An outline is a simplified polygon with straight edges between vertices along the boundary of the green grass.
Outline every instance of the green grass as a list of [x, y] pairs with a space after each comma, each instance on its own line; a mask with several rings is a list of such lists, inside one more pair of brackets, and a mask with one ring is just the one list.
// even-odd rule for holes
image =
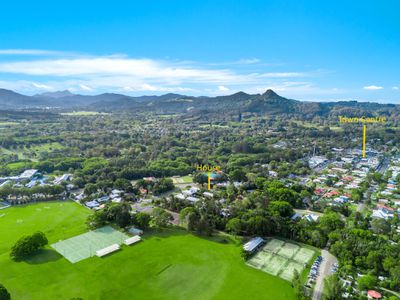
[[193, 178], [194, 177], [186, 175], [188, 176], [177, 177], [173, 177], [170, 179], [172, 179], [174, 184], [188, 184], [193, 183]]
[[17, 122], [6, 121], [0, 121], [0, 126], [13, 126], [21, 124]]
[[[61, 150], [65, 148], [63, 145], [57, 142], [51, 142], [49, 143], [40, 144], [36, 145], [32, 144], [32, 146], [28, 148], [26, 147], [8, 149], [1, 147], [0, 148], [0, 156], [3, 155], [7, 155], [16, 154], [20, 160], [27, 159], [28, 159], [32, 161], [38, 161], [36, 160], [38, 159], [33, 156], [42, 152], [51, 152], [57, 150]], [[13, 168], [13, 165], [11, 165], [11, 169], [18, 169], [21, 167], [17, 165], [15, 168]]]
[[55, 150], [60, 150], [64, 148], [65, 147], [61, 144], [57, 142], [52, 142], [50, 143], [42, 144], [33, 146], [29, 149], [26, 148], [26, 152], [27, 151], [44, 152], [45, 150], [47, 152]]
[[108, 113], [104, 113], [92, 111], [75, 111], [73, 112], [61, 113], [61, 115], [70, 116], [87, 116], [104, 115], [108, 115]]
[[9, 163], [5, 166], [11, 170], [19, 170], [27, 166], [30, 163], [27, 161], [18, 161], [20, 162], [15, 162]]
[[1, 212], [7, 214], [0, 218], [0, 282], [8, 288], [14, 299], [69, 299], [73, 297], [81, 297], [86, 300], [95, 299], [248, 299], [295, 299], [293, 290], [288, 282], [246, 265], [240, 257], [240, 244], [233, 241], [222, 243], [220, 237], [206, 239], [189, 234], [179, 229], [171, 229], [145, 234], [141, 243], [131, 246], [123, 246], [121, 250], [104, 258], [94, 257], [72, 264], [49, 247], [26, 261], [16, 262], [9, 259], [9, 249], [21, 235], [29, 234], [37, 230], [42, 230], [47, 235], [50, 244], [85, 232], [85, 220], [90, 211], [72, 202], [48, 202], [22, 207], [10, 207]]

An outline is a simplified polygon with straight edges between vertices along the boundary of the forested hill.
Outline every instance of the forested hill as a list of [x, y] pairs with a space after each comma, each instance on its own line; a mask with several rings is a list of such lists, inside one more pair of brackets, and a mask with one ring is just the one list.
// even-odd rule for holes
[[70, 109], [87, 109], [99, 111], [118, 111], [151, 112], [167, 114], [171, 113], [206, 114], [233, 114], [242, 113], [299, 115], [311, 117], [316, 115], [325, 116], [332, 116], [350, 114], [371, 114], [398, 115], [400, 111], [400, 105], [351, 101], [329, 102], [308, 102], [289, 99], [283, 97], [270, 90], [262, 94], [248, 94], [241, 92], [225, 96], [208, 97], [202, 96], [196, 97], [170, 93], [159, 96], [146, 96], [134, 97], [121, 94], [107, 93], [96, 95], [85, 95], [73, 94], [68, 91], [38, 94], [33, 96], [27, 96], [8, 90], [0, 89], [0, 105], [5, 109], [53, 108]]

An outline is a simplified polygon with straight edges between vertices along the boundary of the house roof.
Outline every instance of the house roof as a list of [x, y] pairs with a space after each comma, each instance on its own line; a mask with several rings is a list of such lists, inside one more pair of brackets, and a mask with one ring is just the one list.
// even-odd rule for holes
[[250, 241], [243, 245], [243, 249], [247, 251], [251, 252], [261, 244], [261, 243], [265, 241], [260, 237], [256, 237], [250, 240]]
[[369, 296], [375, 299], [381, 299], [382, 297], [382, 295], [378, 292], [374, 290], [368, 290], [368, 296]]

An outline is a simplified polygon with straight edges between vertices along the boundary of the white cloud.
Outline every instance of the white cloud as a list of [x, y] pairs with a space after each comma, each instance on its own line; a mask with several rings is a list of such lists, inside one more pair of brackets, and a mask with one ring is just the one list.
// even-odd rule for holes
[[[287, 89], [292, 87], [285, 82], [301, 77], [308, 77], [319, 76], [311, 73], [293, 71], [277, 72], [275, 67], [258, 64], [259, 59], [255, 58], [242, 59], [231, 64], [210, 64], [191, 61], [167, 60], [158, 60], [143, 58], [132, 58], [124, 54], [113, 54], [105, 56], [93, 56], [70, 52], [62, 52], [43, 50], [10, 49], [6, 50], [0, 50], [0, 54], [13, 54], [21, 58], [9, 60], [0, 59], [0, 76], [12, 74], [14, 80], [0, 82], [0, 86], [30, 93], [47, 87], [56, 90], [70, 89], [74, 91], [98, 92], [103, 91], [128, 92], [134, 93], [143, 91], [156, 92], [188, 92], [202, 94], [206, 91], [212, 93], [244, 90], [248, 91], [261, 86], [278, 86]], [[251, 64], [251, 72], [244, 64]], [[26, 58], [27, 53], [33, 56]], [[32, 85], [33, 80], [37, 85]]]
[[369, 85], [371, 86], [364, 86], [363, 89], [368, 90], [380, 90], [384, 89], [383, 87], [374, 85]]
[[58, 51], [47, 50], [33, 49], [0, 49], [0, 55], [31, 55], [35, 56], [44, 55], [59, 55], [66, 54], [66, 52]]
[[83, 84], [79, 84], [80, 89], [81, 89], [85, 91], [93, 91], [93, 89], [92, 88], [88, 86]]
[[48, 85], [38, 83], [34, 83], [33, 81], [32, 86], [40, 90], [54, 90], [53, 87], [52, 87]]
[[261, 61], [260, 59], [256, 58], [244, 58], [246, 59], [241, 59], [234, 63], [241, 64], [253, 64], [260, 63]]
[[218, 87], [218, 91], [229, 91], [230, 89], [225, 86], [221, 85], [219, 86]]
[[78, 76], [87, 78], [95, 76], [128, 76], [143, 79], [159, 80], [172, 83], [188, 82], [209, 83], [228, 83], [232, 84], [239, 83], [243, 84], [257, 81], [261, 82], [265, 78], [274, 78], [297, 77], [305, 76], [305, 73], [295, 72], [274, 72], [258, 74], [259, 73], [238, 73], [229, 69], [222, 69], [206, 68], [198, 65], [190, 66], [182, 65], [178, 63], [167, 61], [160, 61], [148, 59], [137, 59], [117, 57], [82, 57], [80, 58], [46, 59], [5, 62], [0, 62], [0, 73], [24, 74], [34, 76], [74, 77]]
[[306, 74], [299, 72], [272, 72], [270, 73], [264, 73], [260, 75], [260, 77], [271, 78], [290, 78], [299, 77], [303, 77], [307, 76]]
[[393, 86], [392, 89], [395, 90], [399, 90], [399, 87], [395, 86]]

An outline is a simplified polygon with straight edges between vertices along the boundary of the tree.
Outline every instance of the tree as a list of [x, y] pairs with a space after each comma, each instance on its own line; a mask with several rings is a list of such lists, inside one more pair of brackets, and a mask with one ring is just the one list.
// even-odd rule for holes
[[89, 215], [86, 222], [89, 227], [92, 228], [98, 228], [104, 226], [107, 222], [107, 211], [104, 209], [96, 211], [93, 214]]
[[143, 230], [148, 228], [150, 223], [151, 217], [149, 214], [141, 212], [138, 212], [138, 213], [134, 215], [133, 222], [136, 225]]
[[383, 258], [381, 252], [377, 251], [370, 251], [368, 254], [366, 259], [365, 262], [369, 269], [374, 271], [377, 272], [381, 271], [382, 267], [382, 260]]
[[358, 279], [358, 287], [360, 291], [374, 288], [376, 285], [378, 281], [376, 277], [370, 274], [368, 274], [363, 276]]
[[239, 168], [237, 168], [230, 172], [229, 175], [231, 180], [236, 181], [247, 181], [246, 173], [243, 169]]
[[201, 235], [206, 235], [210, 236], [212, 234], [213, 228], [211, 224], [209, 219], [207, 217], [201, 216], [197, 223], [197, 225], [196, 232]]
[[253, 235], [269, 235], [271, 231], [271, 224], [270, 220], [262, 216], [253, 216], [248, 219], [247, 224], [247, 233]]
[[345, 224], [342, 220], [339, 214], [334, 212], [328, 212], [319, 218], [319, 227], [326, 235], [333, 231], [343, 228]]
[[110, 221], [114, 221], [118, 226], [122, 228], [128, 226], [131, 222], [132, 221], [130, 213], [131, 208], [129, 204], [127, 203], [118, 203], [116, 204], [111, 204], [109, 208], [108, 206], [107, 213], [107, 219]]
[[371, 228], [374, 233], [381, 234], [389, 234], [391, 230], [391, 226], [389, 222], [384, 219], [383, 219], [377, 218], [379, 219], [373, 219], [371, 223]]
[[207, 174], [203, 173], [199, 173], [199, 172], [195, 174], [193, 178], [193, 182], [201, 184], [201, 185], [206, 183], [208, 182], [208, 178]]
[[351, 199], [356, 202], [360, 202], [362, 200], [363, 196], [363, 194], [361, 190], [357, 189], [352, 189], [350, 193]]
[[291, 217], [294, 213], [293, 209], [290, 203], [289, 203], [285, 201], [273, 201], [270, 203], [268, 208], [272, 215], [278, 215], [284, 217]]
[[296, 299], [301, 300], [307, 300], [310, 298], [306, 296], [305, 291], [303, 285], [301, 281], [301, 278], [298, 271], [295, 268], [292, 281], [292, 285], [295, 291]]
[[115, 180], [114, 185], [115, 187], [124, 191], [131, 192], [133, 189], [131, 182], [128, 180], [123, 178], [119, 178]]
[[156, 195], [158, 195], [174, 189], [175, 187], [173, 183], [172, 179], [168, 178], [162, 178], [156, 182], [153, 187], [153, 193]]
[[10, 300], [11, 298], [11, 296], [7, 289], [1, 284], [0, 285], [0, 300]]
[[90, 183], [89, 183], [85, 185], [84, 191], [85, 195], [89, 195], [88, 196], [97, 192], [97, 188], [96, 184]]
[[243, 222], [238, 218], [233, 218], [229, 220], [225, 227], [225, 229], [229, 232], [230, 232], [235, 235], [238, 235], [243, 232]]
[[163, 209], [159, 208], [155, 208], [152, 213], [152, 218], [151, 223], [157, 227], [167, 227], [170, 221], [174, 219], [173, 218], [172, 215]]
[[16, 243], [11, 249], [11, 251], [10, 256], [15, 260], [22, 259], [34, 253], [41, 248], [48, 244], [48, 240], [43, 232], [38, 231], [30, 236], [26, 236], [19, 239]]
[[251, 257], [252, 253], [248, 251], [246, 251], [246, 250], [242, 248], [241, 251], [241, 257], [245, 260], [249, 259]]
[[333, 274], [325, 279], [325, 284], [324, 293], [322, 297], [323, 300], [340, 300], [342, 299], [343, 287], [342, 283], [340, 281], [338, 274]]

